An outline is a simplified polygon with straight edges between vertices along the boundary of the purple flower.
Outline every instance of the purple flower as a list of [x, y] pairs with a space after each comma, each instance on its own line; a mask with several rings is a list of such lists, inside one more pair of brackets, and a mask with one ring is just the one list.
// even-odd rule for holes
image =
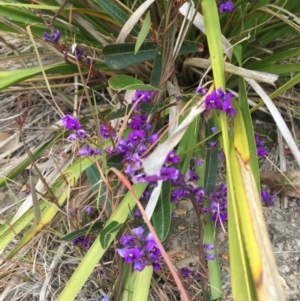
[[159, 262], [153, 262], [152, 264], [154, 272], [155, 271], [160, 271], [161, 270], [161, 266]]
[[198, 181], [199, 179], [199, 177], [194, 171], [190, 170], [189, 171], [189, 180], [192, 181]]
[[79, 246], [83, 247], [87, 249], [89, 249], [91, 245], [91, 241], [89, 236], [81, 236], [73, 240], [73, 245], [75, 246]]
[[166, 181], [170, 179], [177, 179], [180, 173], [178, 169], [171, 167], [162, 167], [160, 171], [160, 176], [163, 181]]
[[212, 147], [216, 147], [218, 142], [219, 141], [212, 141], [208, 143], [210, 144], [209, 145]]
[[196, 89], [196, 94], [198, 94], [202, 95], [202, 96], [206, 94], [207, 90], [208, 89], [201, 87], [203, 86], [198, 86]]
[[267, 149], [264, 146], [264, 141], [260, 139], [259, 135], [255, 134], [255, 138], [257, 154], [260, 157], [265, 157], [268, 153]]
[[130, 123], [130, 126], [132, 130], [140, 130], [142, 129], [142, 125], [143, 121], [142, 121], [140, 116], [136, 115], [133, 115], [132, 119]]
[[261, 199], [263, 204], [268, 207], [274, 205], [274, 195], [269, 194], [266, 190], [261, 190]]
[[89, 146], [87, 146], [83, 148], [78, 151], [78, 156], [89, 156], [102, 155], [102, 151], [99, 149], [95, 149]]
[[138, 209], [136, 209], [134, 213], [134, 217], [142, 217], [141, 211]]
[[78, 59], [79, 60], [81, 60], [84, 52], [84, 49], [82, 48], [77, 48], [76, 46], [75, 52]]
[[148, 138], [148, 142], [152, 144], [157, 141], [158, 137], [159, 137], [158, 133], [156, 133], [152, 135]]
[[85, 131], [86, 130], [80, 129], [78, 130], [76, 131], [78, 132], [76, 132], [79, 138], [84, 139], [88, 138], [87, 137], [87, 135]]
[[136, 175], [132, 177], [132, 182], [135, 183], [144, 183], [148, 182], [146, 174], [142, 173], [137, 175]]
[[220, 97], [215, 90], [211, 92], [212, 93], [206, 96], [205, 101], [206, 106], [207, 110], [214, 109], [219, 109], [221, 106], [221, 99]]
[[120, 242], [125, 248], [120, 249], [116, 249], [120, 256], [124, 258], [126, 263], [133, 264], [133, 269], [138, 271], [142, 271], [145, 266], [153, 265], [153, 269], [157, 271], [161, 269], [160, 262], [161, 251], [159, 249], [154, 238], [150, 232], [145, 238], [144, 233], [144, 229], [140, 226], [131, 230], [135, 236], [131, 235], [125, 235], [120, 238]]
[[120, 244], [121, 244], [126, 247], [131, 247], [135, 245], [136, 243], [136, 238], [131, 235], [123, 235], [120, 239]]
[[234, 110], [232, 107], [232, 105], [231, 100], [228, 99], [224, 101], [222, 105], [222, 110], [223, 112], [229, 114], [227, 115], [232, 116], [236, 114], [235, 108]]
[[191, 274], [192, 271], [186, 267], [184, 267], [181, 269], [181, 273], [184, 278], [189, 278]]
[[78, 139], [78, 135], [75, 133], [71, 133], [67, 138], [67, 140], [72, 141], [76, 141]]
[[128, 140], [134, 145], [139, 144], [137, 143], [141, 143], [139, 142], [144, 139], [145, 135], [144, 131], [136, 130], [132, 132], [128, 135]]
[[170, 196], [171, 202], [175, 202], [177, 201], [184, 196], [184, 192], [182, 188], [176, 188], [178, 189], [174, 189], [171, 193], [171, 198]]
[[261, 141], [259, 135], [255, 134], [255, 138], [256, 146], [259, 147], [263, 147], [264, 146], [264, 142], [262, 139]]
[[200, 272], [195, 272], [193, 276], [194, 279], [196, 280], [200, 279], [201, 275]]
[[214, 260], [215, 259], [215, 255], [213, 254], [206, 254], [206, 260]]
[[220, 130], [216, 127], [212, 127], [211, 129], [212, 133], [216, 133]]
[[224, 3], [220, 4], [220, 5], [219, 9], [220, 13], [228, 13], [234, 10], [234, 7], [232, 2], [231, 1], [227, 1]]
[[155, 91], [138, 90], [137, 90], [133, 98], [132, 99], [132, 103], [134, 103], [138, 100], [142, 101], [143, 102], [151, 102], [155, 95]]
[[143, 270], [145, 266], [145, 262], [143, 262], [139, 260], [135, 261], [135, 262], [133, 266], [133, 269], [138, 271], [142, 271]]
[[44, 32], [44, 40], [47, 42], [52, 42], [57, 43], [61, 35], [59, 30], [55, 30], [57, 31], [53, 34], [50, 34], [50, 35], [46, 32]]
[[207, 251], [215, 249], [214, 248], [214, 244], [210, 243], [212, 244], [208, 244], [204, 245], [204, 249]]
[[124, 258], [126, 263], [134, 263], [134, 261], [140, 259], [141, 255], [141, 251], [138, 246], [136, 246], [132, 248], [116, 249], [119, 255]]
[[110, 301], [108, 295], [103, 298], [102, 299], [101, 301]]
[[165, 161], [166, 164], [175, 164], [179, 163], [180, 159], [178, 155], [173, 151], [171, 151], [167, 156], [166, 160]]
[[197, 158], [196, 161], [196, 165], [199, 167], [203, 165], [203, 161], [199, 158]]
[[139, 240], [141, 240], [143, 236], [144, 230], [140, 225], [139, 227], [132, 229], [132, 233], [134, 233]]
[[257, 147], [257, 155], [260, 157], [265, 157], [268, 153], [267, 149], [263, 147]]
[[89, 206], [89, 207], [86, 208], [85, 211], [89, 216], [92, 212], [93, 210], [93, 208]]
[[82, 127], [81, 126], [78, 120], [74, 117], [68, 114], [66, 115], [62, 118], [63, 125], [66, 129], [71, 130], [78, 130]]
[[129, 155], [130, 157], [130, 149], [127, 141], [123, 139], [121, 139], [118, 144], [117, 149], [117, 153], [119, 154], [123, 154], [126, 159]]

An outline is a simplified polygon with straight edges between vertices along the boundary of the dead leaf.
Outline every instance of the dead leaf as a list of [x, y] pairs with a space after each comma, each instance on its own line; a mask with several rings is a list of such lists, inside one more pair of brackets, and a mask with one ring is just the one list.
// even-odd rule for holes
[[178, 216], [185, 215], [186, 215], [187, 211], [183, 209], [178, 209], [174, 210], [176, 217]]
[[300, 172], [299, 170], [295, 170], [293, 171], [282, 172], [266, 171], [262, 171], [260, 172], [261, 182], [266, 185], [269, 186], [272, 192], [291, 197], [300, 197]]
[[0, 132], [0, 154], [2, 154], [12, 149], [13, 149], [14, 145], [16, 145], [17, 144], [19, 139], [18, 135], [13, 136], [13, 135], [4, 132]]

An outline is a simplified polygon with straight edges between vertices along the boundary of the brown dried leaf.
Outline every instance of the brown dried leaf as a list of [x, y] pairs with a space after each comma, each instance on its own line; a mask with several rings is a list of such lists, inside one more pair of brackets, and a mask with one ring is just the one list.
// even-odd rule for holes
[[300, 197], [300, 172], [299, 170], [295, 170], [293, 171], [282, 172], [266, 171], [262, 171], [260, 172], [261, 182], [266, 185], [269, 186], [272, 191], [281, 195], [283, 195], [291, 197]]
[[[4, 132], [0, 132], [0, 154], [2, 154], [12, 149], [17, 144], [19, 139], [18, 136], [12, 137], [12, 135]], [[11, 139], [12, 138], [14, 139]]]

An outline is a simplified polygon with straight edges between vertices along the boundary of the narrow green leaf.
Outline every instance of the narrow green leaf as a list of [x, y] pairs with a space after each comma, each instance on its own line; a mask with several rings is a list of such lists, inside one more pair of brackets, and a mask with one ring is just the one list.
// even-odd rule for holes
[[[130, 66], [136, 64], [141, 63], [147, 61], [153, 61], [155, 56], [155, 51], [157, 44], [153, 42], [144, 42], [137, 53], [135, 54], [135, 43], [112, 44], [108, 45], [103, 48], [104, 60], [108, 67], [112, 69], [119, 70]], [[199, 45], [195, 42], [189, 41], [184, 41], [179, 51], [179, 55], [190, 53], [196, 53], [200, 51]]]
[[108, 196], [108, 190], [105, 184], [101, 179], [101, 176], [99, 171], [96, 165], [91, 165], [86, 171], [87, 176], [90, 184], [91, 184], [93, 191], [97, 192], [98, 201], [97, 203], [103, 208], [105, 204], [106, 208], [106, 210], [110, 215], [111, 209], [111, 202]]
[[[97, 238], [85, 256], [81, 261], [79, 265], [66, 285], [59, 297], [57, 301], [73, 301], [90, 275], [93, 271], [95, 267], [104, 254], [106, 250], [102, 248], [99, 238], [98, 240]], [[128, 192], [113, 214], [108, 222], [108, 224], [114, 221], [116, 221], [118, 225], [125, 222], [129, 214], [133, 209], [136, 203], [132, 196], [131, 192]], [[147, 184], [143, 183], [135, 184], [134, 183], [133, 188], [138, 199], [142, 194], [147, 186]], [[109, 243], [107, 243], [107, 247], [111, 243], [117, 233], [117, 231], [111, 235]]]
[[150, 84], [156, 87], [160, 86], [159, 85], [161, 76], [162, 68], [162, 52], [161, 48], [157, 45], [156, 47], [154, 59], [153, 68], [152, 70]]
[[[217, 147], [208, 147], [206, 155], [205, 168], [204, 185], [204, 189], [206, 193], [208, 193], [212, 192], [215, 188], [217, 176], [217, 167], [218, 163], [219, 151]], [[205, 124], [205, 128], [206, 136], [209, 136], [211, 133], [211, 128], [215, 126], [214, 125], [213, 119], [208, 119]], [[217, 137], [214, 137], [209, 140], [209, 142], [217, 141]]]
[[135, 55], [134, 53], [135, 43], [112, 44], [108, 45], [103, 48], [104, 59], [106, 64], [112, 69], [119, 70], [130, 66], [136, 64], [141, 63], [147, 61], [153, 61], [156, 45], [154, 42], [144, 42], [140, 49]]
[[[0, 91], [6, 88], [16, 84], [23, 81], [27, 79], [35, 76], [41, 73], [41, 68], [39, 67], [33, 67], [35, 68], [30, 68], [19, 70], [4, 71], [0, 71]], [[74, 73], [78, 72], [78, 68], [76, 65], [64, 63], [59, 63], [61, 64], [57, 64], [44, 67], [44, 71], [47, 73], [57, 73], [55, 72], [62, 74]]]
[[117, 233], [119, 229], [120, 229], [123, 227], [123, 223], [118, 223], [117, 221], [113, 221], [109, 223], [108, 223], [102, 231], [101, 231], [99, 239], [100, 239], [101, 245], [103, 249], [105, 249], [107, 248], [112, 236], [113, 235]]
[[147, 114], [149, 114], [149, 115], [153, 113], [153, 107], [152, 105], [148, 103], [142, 102], [139, 106], [141, 110], [142, 111]]
[[123, 277], [124, 281], [123, 284], [123, 288], [122, 301], [131, 301], [133, 298], [133, 294], [135, 282], [137, 275], [138, 271], [134, 270], [132, 273], [132, 265], [130, 264], [125, 264], [124, 262], [123, 267]]
[[123, 166], [121, 163], [122, 159], [123, 159], [123, 155], [122, 154], [118, 154], [116, 155], [112, 155], [112, 156], [108, 158], [107, 163], [108, 168], [112, 168], [113, 167], [119, 170], [122, 170]]
[[112, 77], [111, 77], [108, 82], [109, 82], [109, 86], [114, 90], [120, 91], [121, 90], [149, 90], [147, 91], [156, 90], [160, 90], [148, 84], [144, 84], [142, 81], [127, 75], [117, 75]]
[[143, 23], [142, 26], [141, 31], [139, 32], [135, 47], [135, 54], [138, 52], [141, 46], [144, 42], [148, 35], [149, 30], [151, 25], [150, 11], [148, 11], [145, 18]]
[[171, 184], [170, 180], [168, 181], [163, 182], [160, 196], [158, 201], [154, 212], [152, 218], [155, 230], [157, 234], [161, 241], [164, 241], [169, 233], [171, 220], [171, 206], [170, 202]]
[[[126, 12], [112, 1], [102, 0], [96, 0], [96, 1], [100, 6], [103, 10], [104, 10], [116, 21], [123, 25], [126, 23], [129, 18], [129, 16], [127, 12]], [[137, 23], [133, 28], [131, 32], [132, 35], [137, 36], [140, 31], [141, 30], [139, 25]]]
[[153, 267], [151, 266], [146, 266], [142, 272], [138, 272], [135, 280], [135, 284], [132, 301], [148, 301], [151, 281], [152, 276], [153, 272]]
[[90, 233], [99, 232], [103, 229], [103, 222], [96, 222], [91, 226], [87, 226], [79, 230], [77, 230], [68, 234], [61, 238], [62, 240], [67, 241], [71, 241], [79, 237]]

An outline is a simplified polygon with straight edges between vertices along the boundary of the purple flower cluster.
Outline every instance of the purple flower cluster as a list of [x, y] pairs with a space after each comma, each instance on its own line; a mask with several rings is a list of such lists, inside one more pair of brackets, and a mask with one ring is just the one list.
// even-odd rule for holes
[[[156, 182], [159, 180], [176, 180], [180, 174], [179, 170], [169, 165], [174, 164], [179, 163], [179, 157], [174, 152], [170, 152], [166, 160], [166, 164], [161, 169], [159, 176], [148, 176], [144, 173], [140, 173], [142, 165], [141, 156], [147, 149], [152, 144], [157, 141], [159, 137], [153, 128], [151, 124], [147, 122], [147, 115], [141, 111], [139, 105], [137, 105], [131, 118], [130, 125], [131, 131], [126, 139], [120, 139], [115, 150], [111, 147], [107, 148], [106, 151], [111, 154], [122, 154], [123, 156], [121, 163], [125, 167], [125, 171], [131, 178], [134, 183], [141, 182]], [[132, 102], [151, 102], [154, 96], [154, 92], [145, 91], [137, 91], [134, 96]], [[108, 139], [110, 136], [115, 137], [115, 133], [111, 131], [104, 125], [102, 125], [100, 131], [103, 138]]]
[[[55, 33], [51, 34], [44, 32], [43, 37], [45, 42], [47, 42], [58, 43], [60, 38], [61, 34], [59, 30], [56, 30]], [[70, 50], [71, 53], [77, 57], [78, 61], [83, 61], [84, 55], [83, 57], [84, 52], [84, 48], [81, 48], [77, 47], [77, 44], [73, 44], [73, 45]], [[86, 65], [93, 65], [95, 64], [95, 60], [90, 58], [86, 58]]]
[[225, 223], [227, 219], [227, 187], [225, 183], [221, 183], [214, 192], [210, 193], [208, 197], [209, 201], [209, 208], [205, 207], [202, 208], [202, 212], [205, 213], [210, 213], [212, 214], [211, 218], [212, 220], [217, 222], [218, 223]]
[[192, 277], [196, 280], [200, 279], [200, 275], [201, 276], [199, 272], [197, 272], [193, 271], [186, 267], [183, 267], [181, 270], [181, 274], [183, 277], [184, 278], [188, 278]]
[[233, 11], [234, 9], [234, 7], [232, 1], [226, 1], [224, 4], [223, 0], [222, 0], [220, 4], [219, 9], [220, 13], [228, 13]]
[[264, 146], [264, 141], [260, 139], [259, 135], [255, 134], [255, 138], [257, 154], [260, 157], [264, 157], [268, 154], [267, 150]]
[[133, 270], [141, 271], [145, 268], [143, 267], [152, 265], [154, 270], [157, 271], [161, 269], [160, 260], [161, 252], [156, 243], [151, 233], [145, 236], [143, 227], [139, 227], [132, 229], [133, 235], [129, 234], [121, 237], [119, 243], [125, 248], [115, 249], [121, 257], [125, 259], [125, 263], [133, 264]]
[[232, 103], [231, 101], [233, 97], [233, 95], [229, 92], [225, 92], [220, 88], [216, 90], [211, 91], [213, 92], [212, 93], [206, 96], [205, 101], [207, 111], [209, 111], [212, 109], [219, 110], [231, 116], [235, 115], [236, 113], [235, 109], [232, 107]]
[[214, 260], [215, 258], [215, 254], [210, 252], [211, 251], [215, 250], [214, 249], [214, 244], [206, 244], [208, 245], [204, 245], [204, 249], [206, 253], [206, 260]]
[[53, 34], [49, 34], [46, 32], [44, 32], [44, 39], [46, 42], [50, 42], [57, 43], [59, 41], [61, 34], [59, 30], [55, 30], [57, 31]]
[[91, 240], [89, 236], [81, 236], [73, 240], [73, 245], [75, 246], [84, 247], [85, 249], [89, 249], [91, 246]]
[[266, 190], [261, 190], [261, 198], [263, 205], [265, 205], [267, 207], [273, 206], [274, 204], [274, 195], [269, 194]]
[[[79, 121], [74, 117], [68, 114], [62, 118], [63, 127], [64, 126], [67, 130], [74, 131], [74, 132], [67, 137], [67, 140], [71, 141], [75, 141], [79, 139], [85, 140], [87, 137], [85, 130], [83, 130], [81, 125]], [[78, 151], [78, 156], [89, 156], [102, 155], [102, 151], [99, 149], [94, 148], [90, 146], [86, 146]]]

